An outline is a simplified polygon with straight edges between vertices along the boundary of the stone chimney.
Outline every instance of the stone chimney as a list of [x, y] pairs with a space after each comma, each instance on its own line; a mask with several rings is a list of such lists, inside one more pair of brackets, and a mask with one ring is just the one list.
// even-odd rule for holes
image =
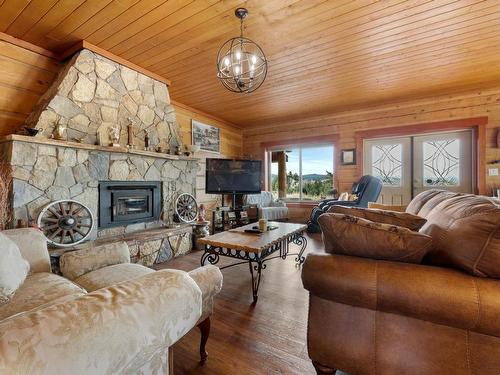
[[85, 49], [76, 53], [67, 63], [51, 87], [40, 100], [26, 121], [27, 126], [40, 129], [39, 136], [50, 137], [57, 124], [66, 126], [67, 141], [76, 141], [88, 144], [97, 144], [99, 132], [106, 132], [111, 127], [119, 131], [121, 145], [127, 145], [128, 125], [133, 124], [134, 144], [139, 148], [143, 147], [146, 134], [149, 138], [149, 144], [153, 147], [160, 145], [163, 150], [171, 150], [181, 143], [180, 129], [176, 120], [174, 108], [171, 104], [167, 85], [143, 74], [115, 62], [91, 51]]

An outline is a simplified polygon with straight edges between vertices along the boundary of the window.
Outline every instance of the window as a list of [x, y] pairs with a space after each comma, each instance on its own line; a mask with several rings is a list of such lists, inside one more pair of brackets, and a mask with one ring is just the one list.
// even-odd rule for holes
[[316, 201], [328, 198], [333, 198], [334, 194], [334, 149], [333, 145], [317, 145], [313, 146], [297, 146], [269, 151], [270, 170], [269, 185], [273, 194], [276, 198], [300, 201]]

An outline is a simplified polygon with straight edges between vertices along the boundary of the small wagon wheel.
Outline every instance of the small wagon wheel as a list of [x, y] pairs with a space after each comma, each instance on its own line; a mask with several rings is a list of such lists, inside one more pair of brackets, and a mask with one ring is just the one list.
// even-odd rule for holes
[[198, 206], [195, 198], [191, 194], [187, 193], [181, 193], [177, 198], [175, 204], [175, 211], [178, 217], [182, 222], [189, 223], [193, 222], [197, 218], [198, 212]]
[[94, 224], [94, 218], [90, 209], [81, 203], [73, 200], [59, 200], [48, 204], [43, 208], [38, 217], [37, 223], [43, 232], [49, 243], [58, 247], [69, 247], [80, 243], [89, 237]]

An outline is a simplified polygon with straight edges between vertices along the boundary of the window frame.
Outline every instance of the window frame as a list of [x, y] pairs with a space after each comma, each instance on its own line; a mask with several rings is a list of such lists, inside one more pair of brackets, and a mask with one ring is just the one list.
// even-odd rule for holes
[[[272, 152], [281, 151], [288, 149], [299, 149], [299, 199], [285, 198], [281, 198], [282, 201], [292, 204], [294, 203], [299, 204], [317, 204], [320, 200], [313, 200], [303, 199], [303, 184], [302, 173], [303, 169], [302, 152], [302, 148], [309, 148], [330, 146], [333, 148], [332, 153], [332, 173], [335, 174], [337, 162], [337, 151], [336, 142], [328, 139], [314, 137], [314, 139], [309, 142], [282, 144], [276, 144], [265, 148], [265, 159], [267, 162], [267, 168], [266, 179], [265, 179], [267, 190], [272, 191]], [[334, 180], [332, 180], [332, 184], [334, 184]]]

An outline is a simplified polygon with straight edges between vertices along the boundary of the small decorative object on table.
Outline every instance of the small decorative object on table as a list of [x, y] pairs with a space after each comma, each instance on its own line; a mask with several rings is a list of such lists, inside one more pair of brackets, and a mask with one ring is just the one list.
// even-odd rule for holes
[[267, 219], [263, 218], [261, 218], [258, 223], [260, 224], [258, 226], [260, 231], [263, 232], [267, 231], [267, 223], [268, 223]]

